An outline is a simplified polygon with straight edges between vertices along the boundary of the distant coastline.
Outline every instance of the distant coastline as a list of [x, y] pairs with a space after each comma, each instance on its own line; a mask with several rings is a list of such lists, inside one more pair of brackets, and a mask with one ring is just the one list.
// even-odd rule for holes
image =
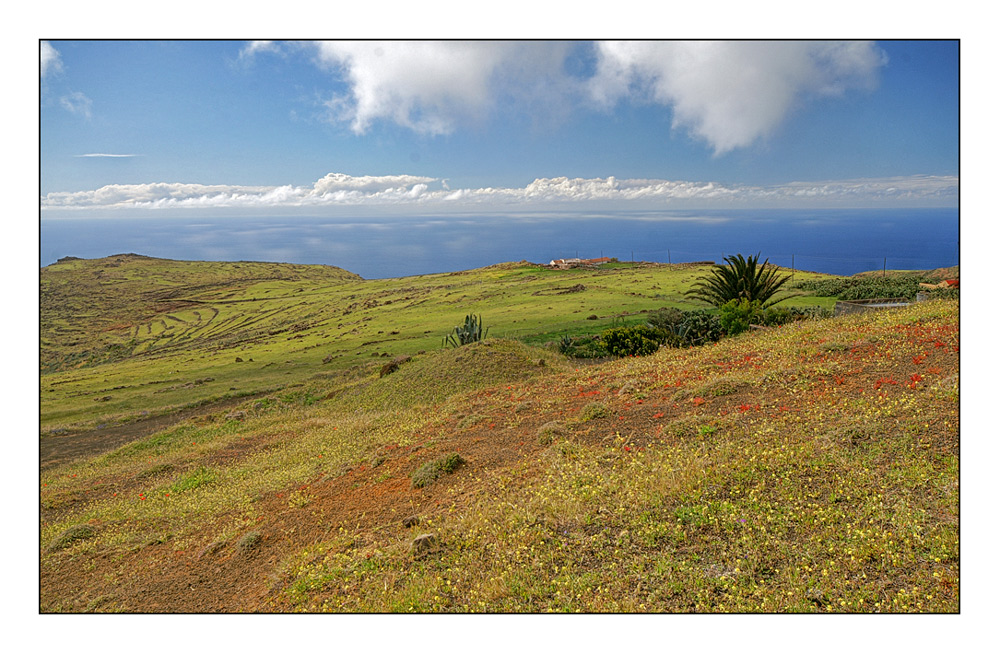
[[45, 266], [65, 257], [98, 258], [124, 252], [177, 260], [266, 261], [333, 265], [372, 279], [458, 271], [482, 267], [501, 262], [525, 260], [547, 263], [552, 259], [613, 257], [618, 259], [667, 263], [714, 260], [733, 253], [756, 253], [783, 267], [845, 275], [875, 269], [931, 269], [959, 264], [959, 213], [957, 209], [931, 209], [787, 210], [729, 210], [622, 213], [615, 217], [574, 217], [563, 214], [490, 214], [487, 221], [483, 216], [343, 218], [300, 217], [92, 219], [41, 221], [40, 266]]

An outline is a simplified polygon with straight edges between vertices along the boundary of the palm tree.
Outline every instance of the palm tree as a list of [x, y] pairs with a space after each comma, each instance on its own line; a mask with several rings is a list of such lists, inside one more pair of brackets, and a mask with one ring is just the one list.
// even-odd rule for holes
[[767, 302], [792, 275], [780, 276], [777, 266], [769, 266], [767, 260], [758, 266], [759, 254], [745, 258], [740, 254], [724, 258], [728, 265], [715, 264], [710, 276], [702, 280], [686, 293], [720, 307], [731, 300], [746, 299], [751, 302], [759, 301], [764, 309], [775, 302]]

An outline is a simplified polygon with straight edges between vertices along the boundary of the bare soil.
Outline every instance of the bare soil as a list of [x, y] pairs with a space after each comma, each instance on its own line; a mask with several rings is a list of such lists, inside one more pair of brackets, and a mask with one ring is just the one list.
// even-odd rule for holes
[[39, 441], [39, 461], [41, 470], [68, 463], [78, 459], [95, 456], [115, 449], [123, 445], [151, 435], [185, 420], [208, 415], [237, 406], [256, 396], [237, 397], [138, 421], [100, 429], [45, 436]]

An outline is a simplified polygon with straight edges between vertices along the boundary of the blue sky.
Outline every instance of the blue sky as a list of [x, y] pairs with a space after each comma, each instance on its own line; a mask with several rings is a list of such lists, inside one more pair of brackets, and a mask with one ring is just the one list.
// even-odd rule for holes
[[615, 206], [629, 208], [956, 206], [958, 199], [958, 41], [626, 41], [455, 41], [277, 42], [219, 41], [40, 41], [40, 188], [43, 217], [116, 215], [123, 210], [335, 213], [344, 210], [410, 212]]

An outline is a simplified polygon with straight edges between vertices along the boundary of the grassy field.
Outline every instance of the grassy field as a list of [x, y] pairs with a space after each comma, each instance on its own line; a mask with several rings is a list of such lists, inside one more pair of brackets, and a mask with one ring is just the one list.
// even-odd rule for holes
[[[181, 262], [126, 255], [97, 260], [72, 260], [45, 267], [41, 274], [41, 435], [113, 425], [222, 399], [276, 391], [330, 370], [348, 368], [368, 360], [415, 354], [441, 348], [442, 338], [470, 312], [482, 315], [493, 336], [541, 344], [565, 334], [598, 333], [622, 313], [642, 321], [641, 312], [669, 306], [696, 308], [682, 293], [708, 266], [620, 264], [609, 269], [559, 271], [528, 263], [500, 265], [472, 271], [397, 279], [365, 280], [334, 267], [281, 264]], [[784, 303], [833, 306], [832, 298], [811, 298], [790, 290]], [[796, 273], [796, 280], [822, 277], [811, 273]]]
[[[125, 419], [248, 392], [238, 406], [212, 410], [110, 451], [42, 471], [40, 478], [40, 611], [45, 612], [549, 612], [957, 612], [959, 599], [958, 508], [958, 302], [942, 299], [892, 311], [796, 323], [723, 340], [713, 345], [589, 365], [538, 345], [561, 334], [602, 329], [616, 315], [671, 306], [693, 308], [681, 294], [705, 270], [678, 266], [628, 266], [613, 270], [552, 271], [526, 263], [400, 280], [362, 280], [333, 268], [306, 267], [306, 271], [226, 268], [243, 264], [200, 264], [131, 258], [110, 273], [106, 261], [60, 263], [43, 272], [43, 341], [42, 370], [42, 438], [62, 429]], [[73, 294], [46, 274], [65, 266], [94, 267], [141, 285], [117, 297], [92, 296], [93, 314], [116, 330], [74, 320], [55, 301]], [[441, 348], [441, 338], [469, 312], [481, 313], [491, 329], [488, 341], [455, 349]], [[73, 359], [74, 348], [99, 341], [104, 349], [135, 340], [130, 351]]]

